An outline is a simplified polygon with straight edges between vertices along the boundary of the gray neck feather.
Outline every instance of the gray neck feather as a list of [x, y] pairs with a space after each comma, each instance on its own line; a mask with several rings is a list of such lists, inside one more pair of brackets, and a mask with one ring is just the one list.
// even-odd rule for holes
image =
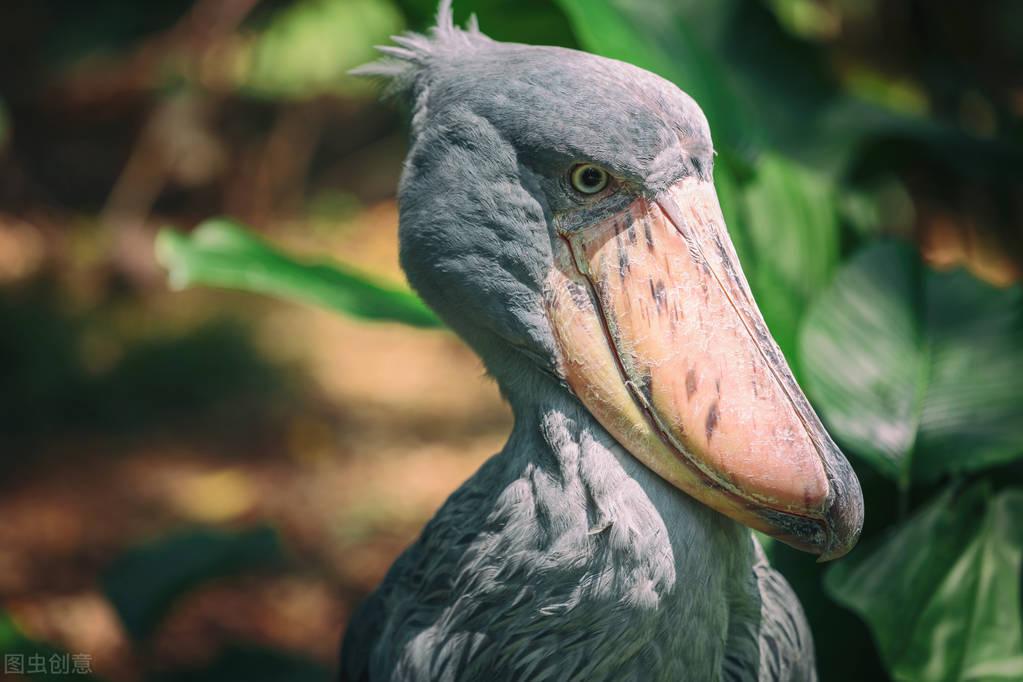
[[749, 531], [670, 487], [615, 443], [572, 396], [551, 386], [533, 401], [516, 400], [516, 424], [507, 445], [449, 499], [412, 548], [395, 565], [397, 584], [391, 584], [389, 607], [398, 611], [390, 621], [405, 626], [382, 636], [403, 649], [397, 671], [419, 680], [423, 674], [441, 679], [454, 671], [470, 680], [484, 674], [506, 679], [714, 679], [720, 675], [726, 656], [758, 658], [755, 626], [761, 609], [752, 570], [755, 557]]

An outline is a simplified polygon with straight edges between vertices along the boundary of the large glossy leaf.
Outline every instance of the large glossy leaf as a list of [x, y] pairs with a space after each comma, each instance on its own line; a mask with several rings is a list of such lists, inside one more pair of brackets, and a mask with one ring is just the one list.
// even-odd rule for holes
[[238, 224], [229, 220], [215, 219], [204, 223], [188, 236], [164, 229], [157, 238], [156, 247], [157, 260], [168, 270], [171, 287], [181, 289], [198, 284], [256, 292], [325, 307], [359, 318], [378, 321], [394, 321], [425, 328], [442, 326], [435, 315], [411, 292], [378, 281], [353, 269], [337, 264], [298, 262], [255, 237]]
[[914, 474], [927, 479], [942, 471], [976, 470], [1023, 456], [1023, 289], [1018, 285], [1006, 290], [996, 289], [961, 271], [949, 274], [929, 274], [925, 280], [925, 320], [930, 359], [926, 392], [921, 411]]
[[185, 592], [205, 581], [240, 571], [279, 563], [283, 557], [277, 533], [267, 526], [237, 533], [212, 529], [199, 529], [181, 532], [134, 547], [123, 554], [108, 568], [103, 577], [104, 590], [120, 617], [127, 631], [136, 639], [144, 638], [153, 632], [175, 600]]
[[1017, 680], [1023, 678], [1023, 635], [1020, 608], [1021, 552], [1023, 548], [1023, 490], [1010, 490], [991, 499], [990, 488], [982, 483], [961, 495], [948, 491], [873, 546], [862, 547], [828, 571], [825, 587], [836, 600], [861, 615], [869, 625], [886, 665], [895, 679], [919, 681], [972, 680]]
[[747, 245], [748, 276], [757, 302], [773, 335], [794, 366], [799, 325], [809, 301], [830, 282], [839, 259], [839, 239], [838, 204], [833, 188], [814, 174], [779, 156], [762, 154], [754, 169], [756, 173], [743, 192], [741, 214], [736, 225], [730, 225], [731, 234], [746, 233], [739, 239]]
[[765, 153], [751, 167], [727, 155], [721, 155], [715, 165], [715, 182], [730, 235], [757, 302], [774, 337], [798, 373], [796, 348], [801, 319], [810, 300], [829, 283], [839, 260], [840, 226], [838, 220], [839, 205], [831, 186], [807, 170], [777, 155]]
[[890, 478], [897, 479], [908, 472], [908, 455], [915, 440], [924, 370], [927, 358], [921, 331], [918, 262], [909, 247], [892, 244], [875, 248], [856, 257], [838, 274], [831, 288], [818, 299], [808, 313], [802, 332], [801, 363], [807, 389], [834, 435]]
[[929, 480], [948, 472], [975, 470], [1014, 459], [1023, 453], [1023, 377], [1017, 369], [1023, 364], [1023, 306], [1020, 289], [997, 290], [961, 272], [937, 273], [923, 267], [912, 248], [886, 241], [863, 250], [845, 266], [808, 312], [801, 336], [801, 360], [806, 387], [827, 424], [840, 441], [875, 466], [883, 474], [907, 486], [911, 478]]

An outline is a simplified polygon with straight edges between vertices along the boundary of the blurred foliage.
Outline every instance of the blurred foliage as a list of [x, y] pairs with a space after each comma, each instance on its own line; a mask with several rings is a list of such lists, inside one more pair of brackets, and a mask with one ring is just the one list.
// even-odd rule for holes
[[[763, 313], [778, 344], [790, 358], [794, 357], [800, 318], [808, 302], [831, 278], [839, 260], [840, 222], [837, 192], [833, 186], [811, 171], [772, 154], [762, 154], [752, 169], [752, 178], [737, 187], [730, 185], [731, 192], [737, 191], [740, 198], [732, 207], [727, 222], [737, 244], [743, 245], [739, 255]], [[734, 182], [729, 175], [727, 160], [718, 173], [718, 186]]]
[[44, 37], [43, 49], [48, 62], [58, 67], [98, 54], [113, 54], [130, 46], [140, 39], [165, 29], [168, 25], [181, 18], [192, 4], [191, 0], [154, 0], [143, 5], [112, 0], [95, 0], [86, 5], [74, 0], [54, 0], [46, 5], [43, 11], [65, 19], [54, 24]]
[[180, 289], [196, 284], [234, 288], [278, 296], [326, 307], [361, 319], [397, 321], [419, 327], [438, 327], [441, 322], [413, 293], [378, 282], [373, 278], [339, 265], [298, 263], [254, 237], [236, 223], [225, 220], [211, 220], [199, 226], [188, 238], [167, 229], [160, 234], [156, 243], [157, 259], [169, 272], [171, 286]]
[[329, 668], [291, 654], [266, 649], [233, 647], [221, 653], [212, 663], [197, 668], [182, 670], [153, 676], [153, 682], [331, 682], [337, 678]]
[[349, 70], [375, 58], [372, 45], [386, 42], [389, 36], [403, 30], [403, 17], [393, 4], [379, 0], [304, 0], [280, 11], [237, 58], [247, 66], [242, 77], [243, 87], [256, 93], [274, 98], [302, 96], [327, 92], [346, 94], [372, 92], [366, 81], [346, 75]]
[[103, 579], [104, 589], [129, 634], [136, 639], [144, 639], [153, 633], [175, 600], [188, 590], [206, 580], [280, 562], [282, 557], [278, 536], [272, 528], [255, 528], [236, 533], [212, 529], [198, 529], [164, 537], [134, 548], [120, 557], [107, 570]]
[[[559, 10], [557, 4], [548, 0], [468, 0], [452, 3], [455, 22], [463, 25], [474, 13], [482, 25], [487, 26], [486, 34], [496, 40], [515, 42], [527, 41], [532, 43], [576, 47], [577, 43], [572, 26], [563, 12]], [[408, 18], [410, 28], [419, 31], [424, 31], [433, 26], [439, 2], [432, 0], [399, 0], [399, 4]]]
[[3, 99], [0, 99], [0, 153], [2, 153], [8, 139], [10, 124], [8, 114]]
[[[50, 665], [50, 660], [56, 657], [58, 666], [62, 666], [68, 654], [45, 644], [37, 642], [26, 636], [8, 614], [0, 609], [0, 654], [5, 658], [5, 677], [7, 677], [7, 656], [12, 656], [21, 662], [26, 678], [35, 682], [49, 682], [67, 679], [68, 673], [53, 672]], [[75, 672], [75, 678], [86, 682], [98, 680], [95, 676], [84, 672]], [[44, 670], [44, 672], [27, 672], [30, 670]]]
[[[135, 546], [119, 557], [106, 571], [102, 580], [104, 589], [130, 636], [142, 645], [149, 641], [177, 602], [192, 590], [217, 578], [279, 568], [287, 559], [276, 530], [269, 527], [255, 527], [240, 531], [200, 527], [181, 531]], [[218, 654], [214, 661], [196, 668], [188, 668], [153, 675], [148, 679], [181, 682], [225, 681], [250, 682], [285, 680], [296, 682], [325, 682], [333, 678], [328, 668], [297, 655], [272, 649], [230, 646]]]
[[[188, 422], [197, 426], [196, 418], [214, 413], [222, 416], [226, 404], [236, 413], [263, 414], [273, 400], [286, 401], [289, 391], [288, 381], [255, 350], [244, 326], [229, 319], [211, 322], [184, 333], [136, 339], [109, 327], [114, 311], [71, 312], [47, 291], [30, 291], [9, 300], [0, 299], [0, 319], [4, 320], [5, 333], [0, 336], [0, 363], [5, 369], [0, 375], [0, 431], [8, 441], [32, 441], [56, 432], [134, 432]], [[0, 456], [14, 456], [17, 450], [5, 446]]]

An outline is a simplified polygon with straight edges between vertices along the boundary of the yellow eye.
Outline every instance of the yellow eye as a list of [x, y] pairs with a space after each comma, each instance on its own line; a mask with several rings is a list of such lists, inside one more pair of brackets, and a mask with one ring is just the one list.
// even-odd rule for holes
[[571, 183], [574, 189], [581, 193], [589, 195], [595, 194], [601, 191], [608, 185], [609, 179], [609, 174], [603, 169], [593, 164], [580, 164], [573, 168], [571, 175]]

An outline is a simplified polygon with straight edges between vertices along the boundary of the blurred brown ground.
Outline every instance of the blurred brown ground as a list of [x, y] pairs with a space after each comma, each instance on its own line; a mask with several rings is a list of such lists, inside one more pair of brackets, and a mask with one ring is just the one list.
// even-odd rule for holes
[[[244, 414], [226, 417], [227, 428], [208, 433], [186, 429], [158, 435], [65, 438], [45, 445], [0, 484], [0, 602], [31, 636], [73, 652], [91, 652], [96, 671], [112, 680], [139, 680], [142, 671], [204, 663], [228, 643], [247, 642], [306, 655], [332, 666], [347, 615], [451, 491], [502, 445], [511, 417], [475, 356], [450, 333], [349, 321], [330, 313], [233, 294], [201, 290], [175, 294], [156, 287], [121, 311], [125, 317], [159, 318], [162, 327], [193, 327], [226, 308], [241, 310], [266, 358], [309, 379], [296, 401], [268, 423], [247, 426]], [[220, 579], [185, 596], [175, 607], [149, 651], [135, 652], [96, 580], [113, 557], [136, 542], [194, 523], [239, 527], [266, 522], [277, 528], [295, 560], [285, 570]], [[311, 238], [306, 225], [290, 225], [277, 235], [295, 249], [342, 254], [346, 261], [397, 280], [396, 213], [393, 201], [382, 201], [355, 215], [330, 238]], [[24, 262], [22, 276], [29, 277], [35, 241], [23, 238], [19, 256], [5, 248], [9, 262]]]
[[[75, 25], [52, 6], [20, 2], [8, 7], [0, 41], [25, 53], [24, 64], [0, 64], [10, 135], [0, 141], [0, 297], [5, 313], [0, 348], [31, 367], [0, 367], [8, 394], [0, 407], [0, 527], [0, 606], [30, 638], [69, 652], [89, 653], [95, 673], [114, 682], [146, 679], [159, 672], [203, 668], [229, 647], [246, 646], [293, 653], [333, 668], [347, 616], [452, 490], [502, 445], [511, 417], [475, 356], [449, 332], [350, 321], [334, 314], [241, 294], [204, 290], [171, 293], [153, 257], [153, 238], [164, 224], [187, 228], [212, 215], [225, 214], [247, 221], [269, 239], [309, 258], [333, 257], [394, 282], [404, 281], [397, 264], [395, 192], [405, 145], [395, 109], [377, 104], [370, 87], [326, 95], [251, 97], [237, 91], [227, 55], [246, 50], [253, 33], [236, 27], [258, 3], [242, 0], [219, 2], [176, 3], [188, 11], [118, 51], [54, 67], [39, 44], [52, 28]], [[134, 642], [102, 589], [103, 573], [132, 547], [196, 526], [239, 530], [262, 526], [276, 529], [288, 555], [282, 565], [208, 581], [178, 598], [152, 638]], [[375, 43], [397, 29], [380, 18]], [[203, 331], [226, 320], [235, 331], [211, 335]], [[345, 58], [365, 61], [368, 44]], [[176, 76], [189, 85], [165, 89]]]

